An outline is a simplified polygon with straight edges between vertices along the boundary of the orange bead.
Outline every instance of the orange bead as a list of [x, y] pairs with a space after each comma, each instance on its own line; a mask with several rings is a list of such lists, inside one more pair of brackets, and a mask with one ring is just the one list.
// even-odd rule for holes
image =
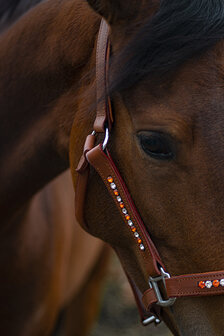
[[219, 280], [214, 280], [213, 282], [213, 286], [217, 288], [217, 286], [218, 288], [220, 284]]
[[130, 216], [128, 215], [125, 216], [125, 217], [127, 221], [130, 220]]
[[112, 177], [108, 177], [107, 179], [109, 183], [113, 183], [113, 178]]
[[142, 242], [142, 240], [140, 239], [138, 239], [138, 243], [141, 244]]
[[114, 194], [115, 196], [119, 196], [119, 194], [118, 190], [114, 190]]
[[124, 207], [124, 203], [120, 203], [120, 208], [123, 209]]
[[132, 230], [132, 232], [136, 232], [136, 228], [134, 227], [130, 230]]
[[204, 289], [205, 287], [205, 282], [204, 281], [200, 281], [199, 284], [198, 284], [200, 288]]

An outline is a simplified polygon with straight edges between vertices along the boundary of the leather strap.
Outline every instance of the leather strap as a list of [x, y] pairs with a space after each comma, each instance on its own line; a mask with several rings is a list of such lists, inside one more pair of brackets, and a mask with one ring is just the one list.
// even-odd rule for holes
[[[167, 294], [168, 298], [192, 297], [205, 296], [224, 295], [224, 271], [219, 271], [217, 272], [202, 273], [196, 274], [191, 274], [171, 277], [170, 279], [165, 279]], [[151, 288], [144, 293], [142, 300], [146, 310], [150, 309], [151, 305], [157, 302], [157, 298], [153, 289]], [[199, 285], [201, 282], [201, 288]], [[222, 279], [221, 284], [219, 283]]]
[[88, 229], [86, 223], [84, 214], [85, 212], [84, 205], [85, 207], [86, 194], [88, 182], [89, 172], [89, 164], [87, 160], [86, 161], [86, 156], [87, 152], [93, 148], [94, 148], [95, 142], [96, 139], [94, 135], [91, 135], [87, 136], [86, 141], [84, 147], [83, 154], [80, 160], [77, 168], [76, 171], [78, 174], [76, 185], [75, 202], [75, 212], [76, 218], [78, 222], [84, 229]]
[[[96, 62], [96, 95], [97, 99], [96, 104], [96, 117], [93, 129], [97, 133], [105, 133], [105, 126], [111, 129], [113, 121], [111, 104], [110, 99], [107, 93], [107, 89], [109, 66], [110, 49], [109, 38], [109, 27], [105, 20], [102, 20], [101, 23], [97, 41]], [[84, 208], [86, 196], [86, 192], [88, 183], [89, 171], [89, 164], [86, 158], [86, 154], [89, 150], [93, 148], [96, 140], [94, 134], [87, 137], [84, 147], [83, 154], [79, 162], [78, 166], [76, 170], [78, 174], [76, 185], [75, 204], [75, 214], [77, 219], [80, 224], [84, 229], [88, 229], [86, 223], [84, 216]]]
[[[130, 244], [132, 244], [136, 250], [136, 254], [141, 258], [140, 262], [143, 264], [144, 270], [147, 274], [147, 279], [150, 275], [155, 276], [161, 275], [158, 265], [164, 266], [154, 245], [146, 231], [146, 229], [139, 215], [132, 199], [123, 180], [120, 175], [109, 153], [105, 154], [100, 144], [86, 154], [86, 157], [88, 161], [95, 169], [101, 177], [105, 185], [112, 197], [127, 228], [127, 233], [130, 237]], [[144, 251], [140, 248], [144, 246]], [[141, 241], [141, 243], [137, 243]]]
[[109, 80], [108, 76], [109, 70], [110, 46], [109, 39], [109, 27], [104, 18], [101, 22], [98, 39], [97, 45], [96, 58], [96, 86], [97, 108], [96, 119], [94, 125], [94, 130], [98, 133], [105, 133], [105, 127], [111, 129], [113, 122], [112, 110], [111, 105], [110, 99], [108, 93], [108, 86]]
[[[101, 177], [105, 185], [112, 197], [128, 230], [127, 235], [130, 235], [130, 243], [138, 256], [139, 260], [139, 265], [144, 268], [143, 275], [146, 271], [147, 278], [161, 276], [161, 272], [157, 265], [165, 269], [158, 252], [146, 230], [144, 225], [125, 184], [108, 151], [104, 152], [101, 145], [99, 145], [87, 152], [86, 157], [88, 161]], [[224, 294], [224, 271], [217, 272], [213, 272], [178, 276], [165, 279], [166, 294], [168, 299], [177, 297], [200, 296], [205, 296], [220, 295]], [[153, 305], [159, 301], [153, 287], [145, 292], [142, 298], [142, 301], [146, 310], [150, 311]], [[135, 294], [137, 302], [139, 299], [139, 290], [128, 274], [129, 281]], [[136, 239], [126, 218], [127, 214], [136, 230], [139, 235]], [[145, 248], [141, 252], [140, 254], [135, 250], [140, 248], [136, 240], [140, 237], [141, 241]], [[211, 288], [207, 288], [206, 286], [211, 286]], [[198, 285], [205, 286], [202, 288]], [[117, 194], [113, 194], [116, 190]], [[140, 311], [142, 315], [142, 309]]]
[[[104, 153], [102, 145], [98, 145], [86, 153], [86, 158], [91, 166], [96, 170], [101, 177], [105, 185], [112, 197], [127, 229], [127, 233], [130, 237], [130, 245], [132, 244], [135, 255], [146, 279], [148, 279], [150, 275], [155, 276], [160, 275], [159, 265], [164, 267], [157, 250], [148, 234], [144, 225], [131, 197], [131, 196], [108, 151]], [[156, 307], [152, 305], [146, 310], [142, 302], [142, 294], [129, 274], [123, 265], [126, 274], [132, 289], [140, 315], [141, 321], [143, 322], [152, 318], [157, 322], [160, 317], [160, 307]], [[144, 245], [144, 250], [140, 250], [140, 245]], [[127, 221], [126, 216], [131, 217]], [[141, 238], [141, 244], [137, 242]], [[114, 184], [112, 189], [110, 184]], [[122, 212], [126, 209], [127, 213]], [[121, 203], [124, 207], [120, 207]], [[119, 253], [115, 250], [118, 255], [119, 258]], [[130, 220], [132, 224], [130, 227]]]
[[[127, 274], [130, 283], [133, 290], [140, 313], [142, 319], [152, 316], [161, 318], [161, 314], [158, 299], [158, 293], [153, 285], [159, 279], [160, 283], [165, 285], [167, 299], [173, 298], [201, 296], [224, 295], [224, 271], [212, 272], [201, 274], [194, 274], [171, 277], [164, 279], [164, 273], [165, 269], [158, 252], [153, 243], [137, 210], [125, 184], [108, 151], [104, 152], [101, 145], [95, 146], [95, 135], [93, 134], [87, 137], [82, 157], [77, 168], [78, 176], [76, 190], [76, 215], [77, 219], [82, 226], [86, 229], [85, 218], [85, 201], [88, 182], [89, 170], [90, 164], [98, 172], [114, 201], [126, 227], [130, 243], [145, 277], [151, 278], [151, 288], [146, 291], [143, 295], [139, 290], [129, 274]], [[97, 114], [93, 129], [98, 133], [105, 133], [105, 126], [109, 129], [112, 127], [113, 119], [110, 98], [108, 94], [108, 77], [110, 48], [108, 36], [109, 30], [107, 23], [103, 20], [101, 24], [98, 40], [97, 49], [96, 69], [97, 99]]]

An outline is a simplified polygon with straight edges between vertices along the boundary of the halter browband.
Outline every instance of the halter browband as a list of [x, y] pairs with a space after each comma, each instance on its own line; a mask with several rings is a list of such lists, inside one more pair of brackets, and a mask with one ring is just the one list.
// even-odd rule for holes
[[[85, 228], [84, 210], [85, 198], [89, 172], [89, 166], [93, 167], [101, 177], [117, 208], [129, 232], [130, 238], [130, 242], [142, 268], [149, 280], [149, 289], [142, 295], [131, 277], [128, 273], [127, 276], [133, 290], [140, 313], [143, 324], [146, 325], [152, 322], [159, 323], [161, 319], [161, 307], [167, 307], [174, 304], [176, 298], [183, 297], [211, 296], [224, 294], [224, 271], [184, 275], [171, 277], [166, 271], [158, 252], [152, 241], [128, 191], [128, 189], [110, 155], [106, 147], [110, 130], [113, 123], [113, 119], [110, 98], [107, 93], [108, 73], [110, 52], [109, 33], [109, 25], [103, 20], [102, 20], [97, 43], [96, 70], [97, 100], [97, 114], [94, 126], [94, 132], [87, 137], [82, 157], [79, 163], [77, 170], [79, 174], [76, 189], [76, 217], [80, 224]], [[98, 133], [106, 134], [104, 144], [95, 145], [96, 137]], [[161, 287], [163, 287], [163, 293], [165, 293], [165, 299], [161, 292]]]

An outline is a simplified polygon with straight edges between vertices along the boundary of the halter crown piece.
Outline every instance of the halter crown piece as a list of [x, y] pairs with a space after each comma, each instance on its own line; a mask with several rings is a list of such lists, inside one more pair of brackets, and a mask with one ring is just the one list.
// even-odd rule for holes
[[[93, 133], [87, 137], [84, 148], [83, 155], [77, 168], [78, 176], [76, 188], [76, 218], [83, 227], [86, 227], [84, 216], [85, 198], [88, 182], [89, 170], [90, 166], [94, 168], [102, 179], [116, 206], [120, 214], [121, 218], [130, 232], [130, 243], [134, 244], [140, 263], [144, 269], [144, 273], [148, 274], [149, 284], [149, 288], [145, 293], [141, 293], [128, 273], [127, 276], [133, 290], [140, 314], [143, 326], [153, 322], [158, 323], [161, 321], [162, 307], [168, 307], [174, 304], [177, 298], [184, 297], [192, 297], [222, 295], [224, 294], [224, 271], [183, 275], [179, 276], [171, 276], [166, 270], [157, 250], [152, 241], [128, 191], [128, 189], [110, 155], [106, 147], [109, 139], [109, 134], [113, 124], [113, 118], [110, 98], [107, 93], [110, 50], [109, 33], [109, 27], [106, 22], [102, 20], [97, 43], [96, 68], [97, 100], [97, 114], [93, 129]], [[103, 144], [95, 145], [96, 135], [97, 133], [105, 134], [105, 139]]]

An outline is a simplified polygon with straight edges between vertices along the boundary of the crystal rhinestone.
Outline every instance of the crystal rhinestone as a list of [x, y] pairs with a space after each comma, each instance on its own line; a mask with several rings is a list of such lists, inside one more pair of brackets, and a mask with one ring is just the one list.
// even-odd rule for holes
[[137, 232], [135, 232], [134, 235], [136, 238], [139, 238], [139, 233]]
[[109, 183], [112, 183], [113, 181], [113, 179], [110, 175], [107, 179]]
[[120, 196], [118, 196], [117, 199], [118, 202], [120, 203], [122, 200]]
[[119, 196], [119, 194], [118, 190], [115, 189], [114, 191], [114, 195], [117, 196]]
[[128, 222], [128, 225], [132, 227], [133, 225], [133, 223], [130, 219]]
[[205, 287], [205, 282], [204, 281], [200, 281], [199, 284], [198, 284], [201, 289], [204, 289]]
[[210, 289], [212, 286], [212, 281], [206, 281], [205, 284], [206, 288]]
[[224, 279], [221, 279], [220, 282], [220, 284], [223, 288], [224, 286]]
[[139, 248], [140, 246], [140, 250], [144, 251], [145, 249], [144, 245], [142, 244], [140, 244]]
[[111, 189], [115, 190], [116, 188], [116, 184], [115, 183], [111, 183], [111, 185], [110, 183]]
[[126, 215], [127, 214], [127, 210], [124, 208], [123, 207], [122, 212]]
[[130, 219], [130, 215], [127, 214], [125, 217], [128, 222]]
[[220, 284], [219, 280], [214, 280], [213, 283], [213, 287], [218, 288]]

